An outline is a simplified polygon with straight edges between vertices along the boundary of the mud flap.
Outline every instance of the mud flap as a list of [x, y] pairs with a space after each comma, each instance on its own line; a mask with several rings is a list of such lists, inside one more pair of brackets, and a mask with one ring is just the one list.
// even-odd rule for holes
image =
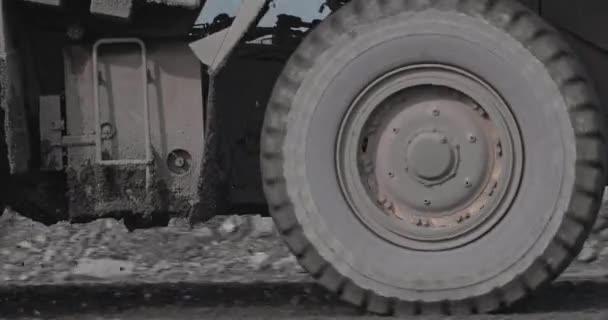
[[251, 26], [259, 17], [268, 1], [264, 0], [244, 0], [231, 27], [227, 29], [190, 44], [192, 50], [200, 61], [207, 66], [209, 77], [207, 108], [205, 119], [205, 138], [203, 148], [204, 152], [201, 175], [199, 186], [200, 201], [192, 211], [189, 218], [191, 224], [202, 222], [218, 214], [222, 214], [227, 209], [228, 203], [229, 186], [226, 181], [227, 170], [222, 167], [220, 151], [222, 126], [222, 120], [216, 109], [215, 96], [215, 78], [234, 49], [242, 39]]

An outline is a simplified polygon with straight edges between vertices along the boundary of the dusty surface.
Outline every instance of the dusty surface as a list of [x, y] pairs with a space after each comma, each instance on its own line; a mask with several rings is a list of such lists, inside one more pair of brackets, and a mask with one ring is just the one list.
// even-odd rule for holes
[[276, 280], [297, 281], [307, 277], [275, 233], [271, 219], [255, 216], [244, 216], [219, 217], [202, 226], [190, 228], [185, 220], [173, 219], [169, 227], [129, 232], [121, 222], [110, 219], [105, 219], [82, 225], [58, 224], [48, 227], [10, 212], [0, 218], [0, 281], [8, 285], [42, 284], [125, 281], [129, 282], [232, 281], [235, 274], [248, 281], [267, 280], [269, 275]]
[[[0, 297], [0, 317], [13, 317], [77, 319], [331, 319], [372, 318], [338, 302], [315, 284], [298, 265], [277, 234], [270, 219], [257, 216], [218, 217], [205, 224], [191, 229], [185, 220], [173, 219], [168, 227], [128, 232], [121, 222], [109, 219], [82, 225], [62, 223], [48, 227], [7, 211], [0, 219]], [[471, 319], [608, 319], [608, 245], [598, 235], [597, 240], [591, 241], [579, 259], [557, 283], [534, 298], [505, 314], [477, 317]]]
[[[138, 282], [210, 281], [214, 282], [270, 280], [283, 281], [301, 281], [308, 278], [285, 246], [275, 230], [271, 219], [253, 215], [243, 216], [216, 217], [207, 223], [191, 228], [185, 219], [173, 219], [167, 227], [129, 232], [122, 222], [111, 219], [104, 219], [86, 224], [61, 223], [48, 227], [12, 212], [6, 212], [0, 219], [0, 281], [10, 285], [124, 281]], [[587, 243], [577, 262], [566, 272], [565, 277], [608, 276], [608, 233], [605, 229]]]

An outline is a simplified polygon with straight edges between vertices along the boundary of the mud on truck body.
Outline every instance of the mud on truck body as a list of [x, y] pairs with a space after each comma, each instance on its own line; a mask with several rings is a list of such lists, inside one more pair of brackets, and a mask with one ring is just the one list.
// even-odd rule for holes
[[[104, 217], [122, 218], [130, 229], [165, 225], [171, 216], [182, 216], [196, 223], [218, 214], [252, 211], [269, 213], [297, 259], [319, 282], [344, 300], [375, 313], [473, 313], [493, 311], [513, 304], [558, 276], [578, 254], [588, 236], [608, 222], [597, 217], [606, 181], [605, 119], [603, 106], [608, 100], [608, 37], [603, 31], [608, 4], [600, 0], [391, 0], [309, 1], [322, 15], [296, 13], [302, 0], [244, 0], [232, 14], [221, 13], [226, 1], [182, 0], [3, 0], [0, 9], [0, 81], [1, 87], [0, 204], [48, 225], [63, 220], [81, 223]], [[220, 14], [207, 18], [215, 5]]]

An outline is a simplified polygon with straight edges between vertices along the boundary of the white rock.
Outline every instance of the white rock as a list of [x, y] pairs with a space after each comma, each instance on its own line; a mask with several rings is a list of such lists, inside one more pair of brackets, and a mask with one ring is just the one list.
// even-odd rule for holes
[[210, 238], [214, 236], [213, 230], [207, 227], [199, 227], [201, 228], [197, 228], [192, 231], [193, 235], [201, 237]]
[[84, 257], [88, 257], [92, 255], [96, 250], [95, 248], [89, 248], [85, 249], [85, 250], [83, 254]]
[[113, 219], [105, 219], [104, 223], [104, 227], [107, 229], [113, 229], [118, 223], [119, 222]]
[[282, 270], [297, 265], [297, 260], [294, 255], [290, 255], [288, 256], [283, 258], [276, 261], [272, 264], [272, 268], [275, 270]]
[[47, 237], [43, 235], [37, 235], [34, 239], [34, 241], [39, 242], [37, 243], [43, 244], [47, 242]]
[[169, 220], [168, 227], [182, 229], [189, 228], [190, 226], [187, 219], [178, 217], [174, 217]]
[[269, 256], [267, 253], [261, 252], [257, 252], [249, 258], [249, 261], [255, 270], [259, 270], [264, 268], [268, 266], [268, 262]]
[[233, 216], [226, 218], [219, 228], [220, 233], [225, 234], [231, 234], [237, 231], [241, 223], [241, 218], [237, 216]]
[[15, 219], [18, 214], [15, 212], [9, 209], [5, 209], [2, 215], [0, 215], [0, 224], [7, 224], [11, 222]]
[[597, 260], [598, 256], [598, 251], [595, 247], [591, 246], [585, 246], [579, 255], [577, 259], [581, 262], [585, 263], [589, 263], [594, 261]]
[[172, 264], [165, 260], [162, 260], [158, 262], [152, 267], [152, 271], [155, 272], [159, 272], [170, 269], [174, 266]]
[[251, 218], [253, 230], [252, 232], [252, 236], [258, 238], [270, 237], [276, 234], [274, 222], [271, 217], [263, 217], [258, 215]]
[[95, 259], [83, 258], [78, 260], [78, 265], [72, 270], [72, 274], [97, 278], [105, 279], [120, 278], [131, 275], [134, 271], [135, 265], [133, 262], [121, 260], [105, 259]]
[[608, 257], [608, 244], [601, 250], [600, 255], [602, 257]]
[[50, 262], [56, 254], [56, 250], [52, 249], [49, 249], [45, 251], [43, 257], [43, 262]]
[[32, 249], [32, 243], [28, 241], [22, 241], [17, 244], [17, 247], [25, 249]]

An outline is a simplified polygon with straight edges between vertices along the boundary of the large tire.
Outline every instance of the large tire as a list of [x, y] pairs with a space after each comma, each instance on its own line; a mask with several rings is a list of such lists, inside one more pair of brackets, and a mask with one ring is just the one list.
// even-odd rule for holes
[[[526, 8], [512, 0], [354, 0], [325, 21], [305, 39], [288, 63], [274, 90], [263, 127], [261, 159], [265, 192], [272, 215], [288, 245], [304, 267], [323, 285], [346, 301], [377, 313], [465, 313], [488, 312], [512, 304], [558, 276], [579, 252], [595, 220], [605, 183], [604, 144], [597, 101], [579, 62], [557, 32]], [[517, 184], [508, 188], [514, 193], [504, 214], [475, 239], [439, 250], [409, 246], [376, 231], [350, 199], [354, 197], [345, 190], [339, 159], [345, 151], [336, 147], [344, 134], [343, 124], [354, 101], [373, 82], [395, 69], [422, 63], [456, 67], [481, 79], [499, 94], [516, 124], [508, 129], [519, 132], [513, 140], [513, 150], [521, 150], [520, 154], [507, 155], [519, 170]], [[420, 149], [424, 155], [435, 146], [430, 141]]]

